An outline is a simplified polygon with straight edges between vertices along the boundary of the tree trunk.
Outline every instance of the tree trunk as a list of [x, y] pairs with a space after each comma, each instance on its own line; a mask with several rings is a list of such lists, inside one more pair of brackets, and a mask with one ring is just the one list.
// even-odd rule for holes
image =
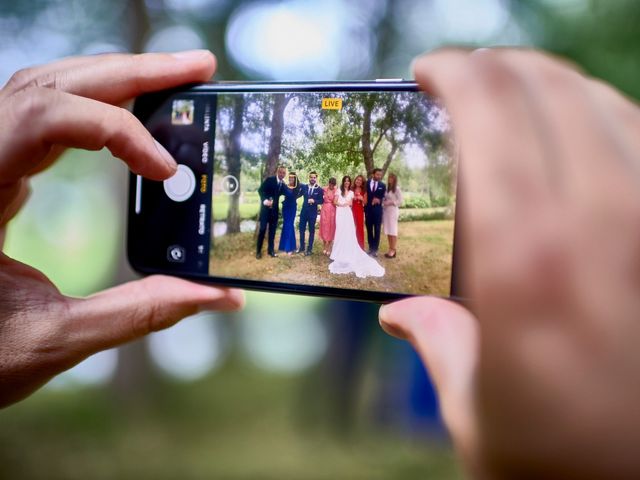
[[[153, 367], [146, 345], [146, 339], [141, 339], [121, 346], [118, 350], [118, 361], [115, 373], [110, 385], [110, 392], [121, 407], [130, 408], [135, 405], [143, 405], [153, 401], [153, 391], [158, 380], [157, 372]], [[144, 40], [148, 33], [150, 24], [144, 0], [134, 0], [128, 4], [127, 25], [128, 29], [124, 32], [128, 40], [129, 51], [137, 53], [143, 52]], [[119, 284], [136, 278], [137, 274], [133, 272], [126, 261], [124, 253], [118, 256], [119, 260], [114, 283]], [[115, 188], [120, 192], [113, 197], [124, 203], [126, 195], [128, 171], [117, 163], [113, 162], [117, 169], [118, 176]], [[127, 211], [124, 204], [120, 211]]]
[[243, 95], [237, 95], [234, 100], [233, 121], [233, 127], [231, 131], [227, 151], [227, 159], [228, 175], [235, 177], [238, 183], [235, 193], [230, 196], [227, 218], [227, 233], [236, 233], [240, 232], [240, 214], [239, 209], [241, 166], [241, 140], [243, 128], [243, 116], [245, 103]]
[[371, 118], [373, 107], [373, 103], [369, 101], [365, 101], [363, 105], [364, 109], [363, 115], [363, 119], [362, 138], [361, 136], [363, 161], [367, 175], [371, 174], [374, 167], [373, 152], [371, 144]]
[[400, 145], [396, 142], [391, 141], [391, 149], [387, 156], [387, 157], [382, 167], [382, 176], [384, 177], [386, 174], [391, 162], [392, 162], [398, 150], [399, 146]]
[[263, 179], [275, 174], [280, 158], [282, 143], [282, 138], [284, 127], [284, 111], [291, 97], [283, 94], [276, 94], [275, 99], [272, 117], [271, 128], [271, 134], [269, 142], [269, 148], [265, 168], [263, 174]]

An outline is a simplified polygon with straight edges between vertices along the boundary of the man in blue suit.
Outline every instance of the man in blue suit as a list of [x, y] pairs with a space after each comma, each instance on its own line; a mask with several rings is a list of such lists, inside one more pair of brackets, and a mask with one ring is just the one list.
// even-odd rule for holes
[[381, 234], [381, 228], [383, 213], [382, 204], [386, 191], [386, 187], [382, 181], [382, 170], [378, 168], [374, 168], [371, 177], [367, 182], [367, 202], [364, 209], [369, 250], [369, 254], [374, 257], [377, 257]]
[[[298, 252], [304, 252], [305, 256], [309, 256], [312, 252], [315, 234], [315, 228], [318, 210], [318, 205], [322, 205], [324, 191], [317, 183], [317, 173], [313, 170], [309, 175], [309, 183], [301, 186], [300, 194], [303, 198], [300, 214], [299, 223], [300, 247]], [[307, 226], [309, 230], [309, 240], [308, 247], [305, 252], [305, 237]]]
[[279, 214], [279, 197], [284, 187], [283, 181], [286, 175], [286, 167], [279, 165], [276, 175], [268, 177], [263, 181], [258, 190], [261, 202], [259, 220], [260, 224], [258, 233], [256, 259], [262, 258], [262, 250], [264, 239], [268, 228], [268, 255], [272, 257], [277, 257], [274, 246], [274, 242], [277, 226]]

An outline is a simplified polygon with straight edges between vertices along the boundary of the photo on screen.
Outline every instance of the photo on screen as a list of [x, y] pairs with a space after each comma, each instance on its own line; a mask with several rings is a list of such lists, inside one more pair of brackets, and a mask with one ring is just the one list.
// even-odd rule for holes
[[212, 276], [360, 290], [449, 296], [451, 282], [456, 184], [456, 166], [452, 152], [449, 117], [438, 103], [419, 92], [356, 92], [232, 93], [218, 94], [213, 162], [211, 246], [209, 272]]
[[187, 100], [183, 99], [178, 99], [173, 101], [172, 106], [172, 112], [171, 121], [172, 125], [191, 125], [194, 120], [194, 114], [195, 104], [194, 100], [190, 99]]

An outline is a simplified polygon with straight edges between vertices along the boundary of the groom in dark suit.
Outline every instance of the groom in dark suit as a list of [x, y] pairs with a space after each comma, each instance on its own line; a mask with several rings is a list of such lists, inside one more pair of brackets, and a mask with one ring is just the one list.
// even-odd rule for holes
[[[305, 256], [309, 256], [312, 252], [315, 234], [315, 227], [317, 219], [318, 205], [323, 204], [323, 197], [324, 191], [317, 183], [317, 173], [313, 170], [309, 175], [309, 183], [301, 186], [300, 194], [303, 198], [303, 202], [301, 208], [299, 222], [300, 247], [298, 252], [304, 252]], [[309, 239], [308, 248], [305, 252], [305, 237], [307, 225], [309, 230]]]
[[261, 202], [259, 221], [260, 223], [257, 244], [256, 259], [262, 258], [262, 251], [264, 239], [268, 228], [268, 254], [272, 257], [277, 257], [274, 246], [275, 235], [277, 227], [279, 214], [279, 197], [282, 193], [284, 186], [284, 179], [286, 175], [286, 167], [279, 166], [275, 176], [268, 177], [263, 181], [258, 190]]
[[383, 212], [382, 208], [382, 204], [386, 191], [386, 185], [381, 181], [382, 177], [382, 170], [378, 168], [374, 168], [371, 177], [367, 183], [367, 202], [364, 209], [369, 249], [369, 254], [374, 257], [377, 257], [381, 234], [381, 228]]

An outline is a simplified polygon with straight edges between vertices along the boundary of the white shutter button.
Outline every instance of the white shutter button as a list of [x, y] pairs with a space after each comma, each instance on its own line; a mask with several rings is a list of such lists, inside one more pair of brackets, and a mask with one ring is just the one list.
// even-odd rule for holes
[[194, 192], [196, 187], [196, 179], [194, 173], [189, 167], [183, 164], [179, 164], [176, 173], [171, 177], [163, 182], [164, 189], [167, 196], [175, 202], [182, 202], [190, 198]]

